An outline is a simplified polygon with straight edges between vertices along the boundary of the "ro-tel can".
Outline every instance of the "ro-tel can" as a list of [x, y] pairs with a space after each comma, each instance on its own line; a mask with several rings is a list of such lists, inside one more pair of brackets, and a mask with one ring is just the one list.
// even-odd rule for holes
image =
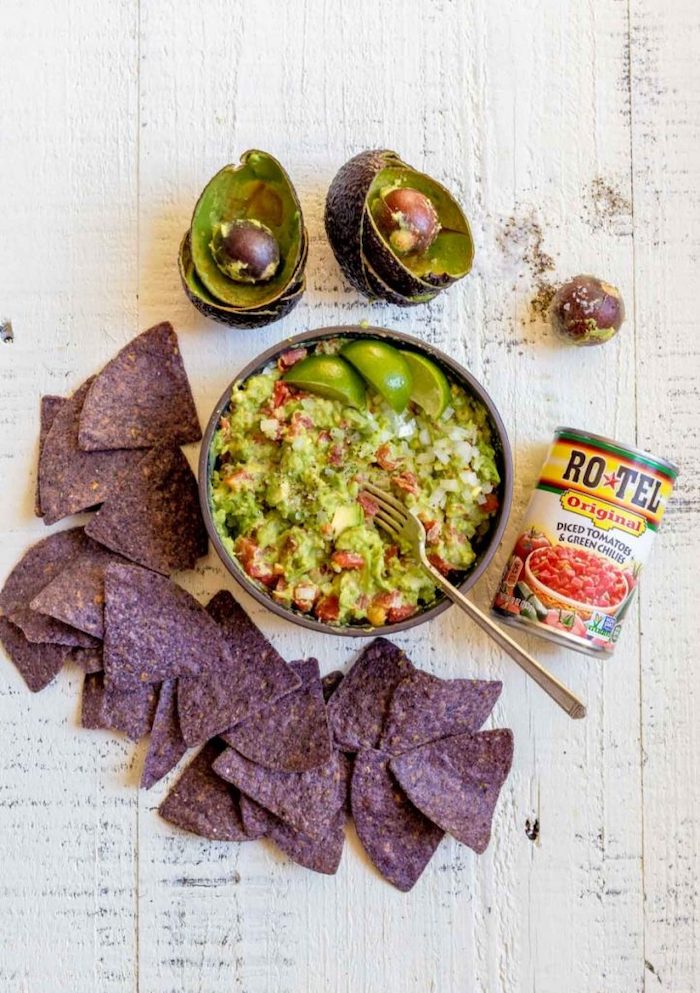
[[676, 478], [679, 469], [671, 463], [588, 432], [559, 427], [525, 516], [523, 527], [507, 563], [491, 610], [499, 619], [588, 654], [609, 654], [613, 651]]

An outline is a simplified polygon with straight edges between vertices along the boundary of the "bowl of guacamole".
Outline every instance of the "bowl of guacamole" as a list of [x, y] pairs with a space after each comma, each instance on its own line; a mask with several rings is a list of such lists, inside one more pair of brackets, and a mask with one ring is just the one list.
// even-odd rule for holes
[[[430, 561], [464, 592], [478, 580], [497, 549], [507, 522], [512, 492], [512, 457], [505, 427], [489, 395], [467, 370], [431, 345], [400, 332], [370, 327], [340, 326], [304, 333], [268, 349], [245, 367], [225, 391], [212, 414], [202, 445], [199, 469], [200, 498], [208, 533], [226, 568], [248, 593], [274, 612], [305, 627], [347, 637], [387, 634], [430, 620], [450, 604], [406, 547], [400, 547], [373, 522], [376, 507], [362, 487], [367, 480], [401, 498], [424, 524]], [[419, 374], [426, 365], [442, 383], [443, 399], [428, 412], [418, 403], [401, 396], [401, 378], [390, 369], [375, 389], [382, 361], [360, 365], [366, 380], [353, 369], [345, 375], [345, 356], [354, 360], [358, 340], [385, 351], [399, 350]], [[331, 378], [341, 366], [340, 386]]]

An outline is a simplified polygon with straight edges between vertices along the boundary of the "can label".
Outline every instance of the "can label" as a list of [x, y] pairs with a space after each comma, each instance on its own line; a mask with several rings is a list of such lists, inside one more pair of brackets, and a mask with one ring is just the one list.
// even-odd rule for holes
[[602, 438], [571, 429], [559, 429], [526, 512], [524, 524], [505, 569], [492, 607], [495, 614], [586, 652], [612, 653], [674, 484], [678, 470], [669, 463]]

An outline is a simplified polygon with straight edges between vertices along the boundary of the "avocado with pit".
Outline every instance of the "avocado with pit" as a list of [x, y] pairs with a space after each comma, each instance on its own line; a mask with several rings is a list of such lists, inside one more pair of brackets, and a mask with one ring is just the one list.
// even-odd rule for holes
[[260, 150], [251, 150], [242, 155], [239, 165], [226, 165], [207, 184], [195, 207], [190, 228], [183, 237], [179, 254], [179, 270], [184, 290], [195, 307], [206, 316], [229, 326], [245, 328], [260, 327], [278, 320], [290, 312], [302, 296], [305, 288], [304, 270], [308, 253], [308, 239], [297, 194], [286, 172], [273, 156]]
[[470, 271], [474, 253], [473, 239], [467, 218], [452, 194], [434, 179], [403, 162], [396, 153], [388, 150], [370, 150], [359, 154], [342, 166], [330, 186], [326, 202], [325, 221], [327, 234], [337, 260], [352, 285], [370, 299], [381, 299], [403, 306], [426, 303]]

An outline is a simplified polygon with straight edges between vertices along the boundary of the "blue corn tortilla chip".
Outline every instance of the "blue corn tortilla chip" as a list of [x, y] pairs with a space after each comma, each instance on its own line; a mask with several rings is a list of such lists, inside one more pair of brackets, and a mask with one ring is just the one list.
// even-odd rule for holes
[[150, 731], [157, 706], [158, 694], [157, 687], [148, 684], [126, 691], [109, 687], [105, 685], [103, 672], [85, 674], [83, 685], [81, 724], [86, 729], [106, 729], [122, 732], [136, 742]]
[[189, 764], [160, 806], [159, 813], [164, 819], [184, 830], [212, 840], [241, 842], [251, 839], [246, 832], [241, 817], [238, 792], [212, 771], [212, 765], [226, 746], [216, 740], [207, 743]]
[[103, 650], [101, 645], [94, 648], [75, 648], [71, 649], [67, 659], [76, 665], [85, 673], [93, 673], [102, 672], [104, 668], [103, 657]]
[[230, 747], [216, 759], [213, 768], [216, 773], [295, 829], [312, 838], [319, 839], [326, 833], [339, 804], [342, 774], [340, 766], [335, 754], [327, 765], [301, 773], [288, 773], [271, 770], [252, 762]]
[[300, 685], [300, 679], [254, 624], [228, 591], [222, 590], [214, 596], [206, 608], [226, 644], [226, 652], [208, 659], [198, 679], [181, 678], [178, 687], [178, 710], [183, 737], [189, 746], [195, 746], [227, 730]]
[[142, 448], [164, 443], [184, 444], [201, 440], [201, 432], [191, 390], [174, 330], [169, 322], [163, 322], [143, 332], [122, 349], [93, 380], [85, 398], [80, 417], [79, 444], [84, 451]]
[[101, 508], [86, 526], [86, 534], [111, 550], [140, 565], [166, 575], [175, 571], [193, 568], [198, 558], [207, 554], [208, 540], [200, 509], [197, 480], [181, 450], [173, 446], [160, 446], [148, 452], [141, 461], [122, 476], [105, 500]]
[[221, 735], [226, 742], [247, 758], [268, 768], [288, 772], [303, 772], [327, 763], [332, 755], [331, 737], [321, 683], [317, 659], [289, 663], [291, 670], [301, 679], [301, 685]]
[[64, 569], [30, 601], [32, 610], [46, 615], [96, 638], [102, 639], [104, 632], [104, 572], [110, 563], [126, 563], [124, 559], [97, 543], [88, 539], [85, 549], [68, 563]]
[[241, 812], [246, 830], [255, 831], [259, 837], [265, 837], [274, 842], [280, 850], [294, 862], [313, 871], [328, 875], [336, 874], [342, 855], [345, 838], [345, 811], [339, 809], [331, 820], [327, 832], [320, 838], [311, 838], [296, 830], [249, 798], [241, 794]]
[[58, 409], [44, 441], [39, 464], [39, 497], [45, 524], [50, 525], [65, 517], [101, 504], [124, 472], [137, 463], [143, 456], [143, 451], [129, 449], [123, 450], [87, 452], [78, 447], [78, 428], [81, 410], [91, 384], [89, 380]]
[[328, 711], [332, 729], [337, 745], [344, 750], [353, 752], [378, 746], [393, 693], [399, 682], [414, 669], [412, 664], [399, 648], [383, 638], [376, 638], [362, 653], [329, 700]]
[[20, 673], [31, 692], [38, 692], [50, 683], [59, 672], [71, 650], [66, 646], [51, 644], [33, 644], [28, 641], [21, 630], [4, 617], [0, 617], [0, 640], [8, 656]]
[[7, 578], [0, 594], [0, 613], [21, 629], [30, 642], [59, 644], [74, 647], [87, 647], [98, 644], [94, 638], [52, 617], [47, 616], [32, 609], [30, 605], [34, 598], [49, 583], [88, 546], [89, 542], [82, 528], [74, 528], [69, 530], [55, 533], [36, 543], [28, 549]]
[[149, 789], [175, 767], [186, 752], [187, 748], [181, 733], [177, 711], [177, 689], [175, 680], [167, 680], [161, 684], [157, 708], [151, 730], [151, 736], [141, 778], [141, 788]]
[[359, 839], [372, 862], [385, 879], [402, 891], [407, 892], [415, 885], [440, 843], [444, 832], [421, 813], [409, 800], [397, 784], [389, 769], [390, 756], [372, 748], [358, 753], [355, 758], [351, 789], [352, 814]]
[[444, 680], [416, 669], [398, 684], [393, 694], [380, 744], [381, 749], [392, 754], [398, 754], [440, 738], [462, 733], [478, 731], [492, 710], [502, 690], [502, 683], [495, 681], [459, 679]]
[[145, 683], [155, 683], [182, 675], [194, 676], [220, 664], [221, 656], [227, 650], [219, 627], [194, 597], [165, 577], [137, 566], [111, 563], [105, 571], [105, 609], [104, 666], [108, 685], [128, 690]]
[[490, 839], [492, 818], [500, 790], [511, 768], [513, 753], [513, 734], [508, 728], [441, 739], [394, 758], [390, 767], [410, 801], [428, 818], [458, 840], [480, 853], [485, 850]]
[[[40, 461], [46, 437], [56, 415], [66, 400], [62, 397], [51, 395], [46, 395], [41, 397], [40, 410], [39, 457]], [[38, 473], [38, 464], [37, 466], [37, 477], [35, 491], [35, 513], [37, 517], [43, 517], [43, 512], [41, 506]]]
[[344, 678], [343, 672], [339, 670], [334, 670], [322, 677], [322, 683], [324, 699], [327, 703]]

